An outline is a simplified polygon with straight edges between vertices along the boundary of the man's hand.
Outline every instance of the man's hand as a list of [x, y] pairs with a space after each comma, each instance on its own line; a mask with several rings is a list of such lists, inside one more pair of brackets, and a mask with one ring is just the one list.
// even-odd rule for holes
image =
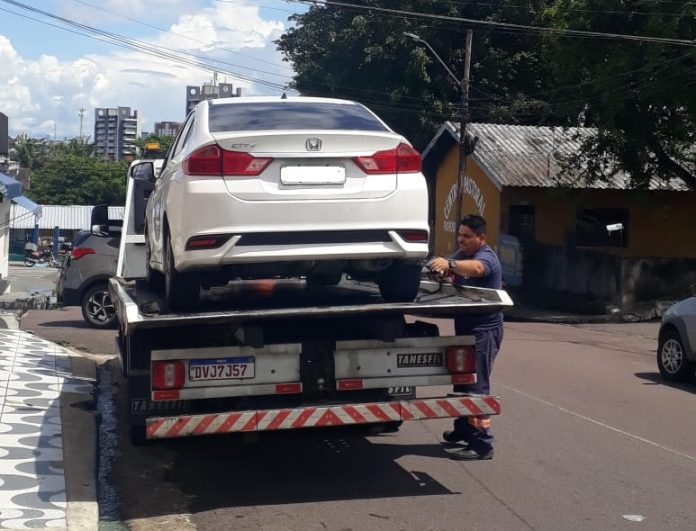
[[449, 267], [448, 260], [442, 257], [435, 257], [427, 264], [431, 272], [432, 272], [440, 276], [445, 276], [449, 271]]

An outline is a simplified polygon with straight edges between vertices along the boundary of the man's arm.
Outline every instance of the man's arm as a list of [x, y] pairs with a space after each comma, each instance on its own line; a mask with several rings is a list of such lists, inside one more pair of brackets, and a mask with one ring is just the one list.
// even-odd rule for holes
[[460, 276], [472, 278], [479, 278], [484, 277], [486, 273], [486, 269], [482, 261], [474, 259], [452, 260], [448, 260], [442, 257], [435, 257], [429, 264], [430, 270], [438, 274], [443, 275], [449, 273], [454, 273]]

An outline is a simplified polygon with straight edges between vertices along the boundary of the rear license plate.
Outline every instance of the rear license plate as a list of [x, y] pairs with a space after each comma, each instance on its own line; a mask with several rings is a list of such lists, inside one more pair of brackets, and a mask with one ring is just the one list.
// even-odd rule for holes
[[311, 185], [334, 184], [342, 184], [346, 182], [345, 168], [338, 166], [286, 166], [282, 168], [280, 173], [281, 183], [287, 185]]
[[209, 359], [191, 360], [189, 363], [189, 381], [207, 381], [255, 378], [255, 360], [253, 356], [247, 357], [239, 357], [215, 359]]

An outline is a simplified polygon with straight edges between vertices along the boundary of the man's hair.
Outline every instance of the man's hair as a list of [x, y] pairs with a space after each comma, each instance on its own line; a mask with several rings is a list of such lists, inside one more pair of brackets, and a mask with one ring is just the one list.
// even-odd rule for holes
[[486, 234], [487, 228], [487, 224], [485, 220], [482, 216], [478, 215], [466, 215], [461, 219], [460, 224], [467, 227], [478, 236]]

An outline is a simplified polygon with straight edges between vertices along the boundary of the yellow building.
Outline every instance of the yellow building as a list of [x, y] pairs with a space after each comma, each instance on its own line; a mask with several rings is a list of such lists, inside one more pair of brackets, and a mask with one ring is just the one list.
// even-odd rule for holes
[[583, 139], [595, 132], [588, 128], [561, 128], [482, 124], [469, 124], [467, 131], [474, 152], [467, 157], [463, 186], [458, 187], [459, 128], [448, 122], [440, 130], [423, 153], [423, 163], [431, 194], [432, 247], [435, 254], [448, 255], [455, 251], [458, 215], [478, 213], [488, 220], [488, 241], [506, 261], [515, 260], [508, 247], [509, 241], [520, 242], [524, 259], [523, 286], [543, 291], [581, 294], [622, 305], [648, 299], [685, 295], [689, 285], [696, 283], [696, 187], [679, 179], [665, 180], [653, 178], [649, 190], [630, 190], [628, 175], [619, 173], [601, 182], [587, 183], [579, 172], [562, 169], [562, 158], [579, 150]]

